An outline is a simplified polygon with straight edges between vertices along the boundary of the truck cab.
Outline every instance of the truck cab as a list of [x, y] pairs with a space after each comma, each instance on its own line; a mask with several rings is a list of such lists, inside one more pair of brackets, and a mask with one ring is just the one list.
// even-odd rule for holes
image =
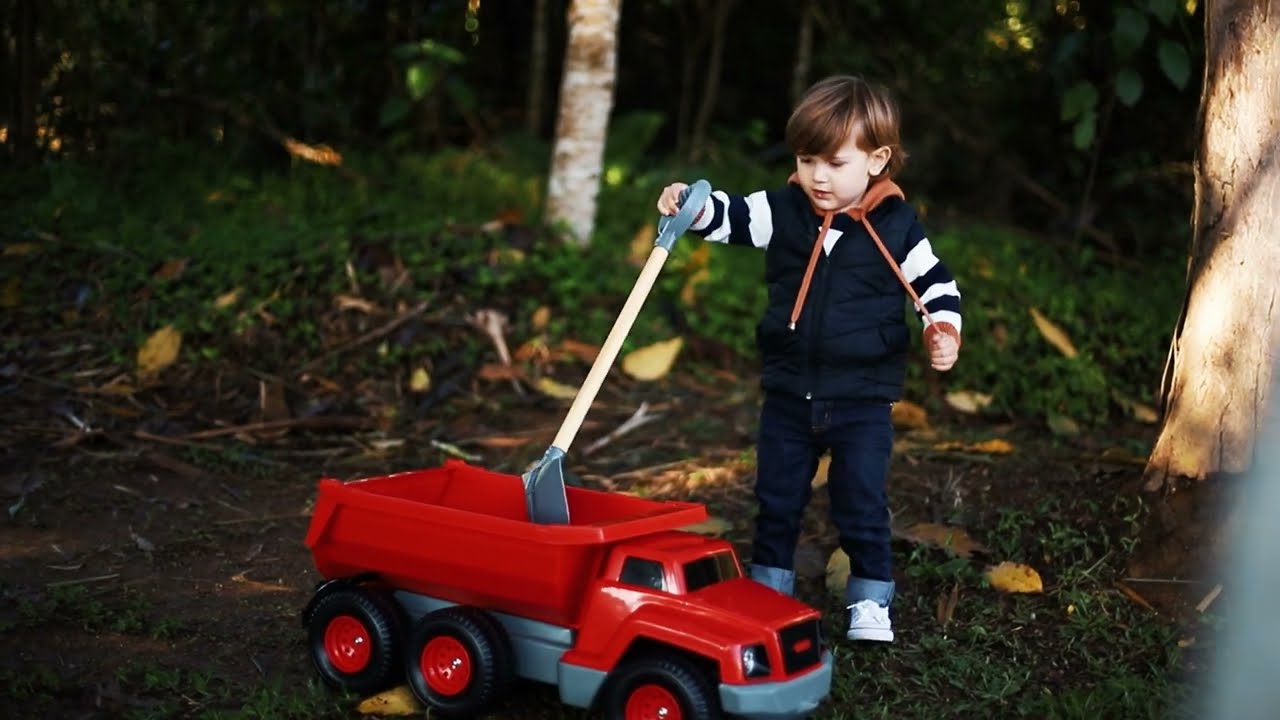
[[719, 706], [728, 714], [759, 718], [793, 716], [797, 707], [815, 706], [829, 683], [829, 656], [825, 651], [819, 614], [807, 605], [746, 578], [732, 544], [684, 531], [667, 531], [634, 539], [613, 547], [586, 604], [573, 649], [563, 657], [565, 663], [604, 672], [626, 664], [631, 656], [664, 652], [682, 655], [715, 689]]

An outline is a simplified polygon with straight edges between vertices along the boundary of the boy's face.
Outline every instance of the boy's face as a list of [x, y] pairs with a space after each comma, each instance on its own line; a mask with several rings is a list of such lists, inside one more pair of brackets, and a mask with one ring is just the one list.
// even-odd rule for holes
[[889, 147], [882, 147], [868, 153], [858, 147], [852, 134], [835, 153], [828, 157], [801, 155], [796, 156], [797, 179], [816, 210], [823, 212], [839, 212], [851, 207], [861, 199], [873, 177], [882, 172], [890, 157], [891, 151]]

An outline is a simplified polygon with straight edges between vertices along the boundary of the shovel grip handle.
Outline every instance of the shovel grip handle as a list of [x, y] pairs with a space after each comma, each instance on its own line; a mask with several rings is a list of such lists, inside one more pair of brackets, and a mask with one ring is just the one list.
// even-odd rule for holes
[[655, 244], [670, 252], [678, 238], [688, 231], [704, 208], [707, 199], [711, 193], [711, 186], [704, 178], [696, 181], [681, 193], [681, 205], [676, 214], [669, 216], [661, 216], [657, 225], [659, 234]]

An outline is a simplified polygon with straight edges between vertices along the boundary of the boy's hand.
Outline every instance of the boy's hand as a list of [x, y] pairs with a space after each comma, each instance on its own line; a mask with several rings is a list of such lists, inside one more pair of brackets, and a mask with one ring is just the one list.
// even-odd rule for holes
[[663, 189], [657, 202], [657, 210], [663, 215], [671, 216], [676, 214], [680, 208], [680, 195], [689, 186], [684, 183], [677, 182], [669, 185]]
[[931, 365], [936, 371], [947, 371], [954, 365], [958, 358], [959, 342], [952, 336], [943, 332], [936, 332], [931, 335], [929, 342], [929, 353]]

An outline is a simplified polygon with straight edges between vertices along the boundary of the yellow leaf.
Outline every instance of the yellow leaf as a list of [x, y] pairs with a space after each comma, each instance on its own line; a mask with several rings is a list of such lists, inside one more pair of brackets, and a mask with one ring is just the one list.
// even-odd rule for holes
[[541, 331], [545, 329], [549, 322], [551, 313], [547, 306], [541, 306], [533, 312], [531, 322], [532, 328], [536, 331]]
[[401, 685], [366, 698], [359, 703], [357, 711], [365, 715], [390, 716], [406, 716], [422, 713], [424, 709], [408, 687]]
[[1068, 416], [1051, 411], [1046, 414], [1046, 421], [1052, 433], [1059, 436], [1074, 436], [1079, 434], [1080, 430], [1078, 423]]
[[829, 455], [823, 455], [819, 461], [818, 467], [811, 481], [812, 488], [820, 488], [828, 482], [829, 467], [831, 459]]
[[1015, 449], [1014, 445], [1006, 440], [997, 438], [984, 441], [971, 446], [972, 450], [975, 452], [991, 454], [1009, 454], [1013, 453]]
[[851, 570], [849, 559], [842, 549], [837, 548], [828, 559], [826, 570], [826, 587], [834, 595], [843, 597]]
[[219, 296], [214, 302], [214, 307], [218, 309], [222, 309], [234, 304], [238, 301], [242, 289], [236, 288]]
[[410, 379], [409, 386], [410, 391], [414, 393], [422, 393], [427, 391], [430, 386], [430, 376], [427, 370], [422, 367], [418, 367], [413, 372]]
[[676, 357], [683, 345], [683, 338], [678, 336], [667, 340], [658, 342], [631, 352], [623, 358], [622, 368], [626, 373], [639, 380], [656, 380], [666, 375], [672, 366]]
[[21, 276], [13, 276], [5, 284], [2, 292], [0, 292], [0, 307], [11, 308], [18, 307], [21, 301]]
[[691, 525], [684, 527], [685, 530], [705, 535], [716, 536], [720, 536], [732, 529], [732, 524], [720, 517], [710, 516], [707, 520]]
[[634, 235], [631, 242], [628, 260], [632, 265], [641, 266], [645, 264], [655, 245], [655, 240], [657, 236], [656, 227], [653, 223], [646, 223]]
[[1035, 324], [1046, 340], [1068, 358], [1075, 358], [1078, 353], [1067, 334], [1063, 329], [1043, 315], [1038, 309], [1031, 307], [1029, 311]]
[[985, 409], [992, 403], [993, 399], [991, 395], [973, 391], [961, 390], [947, 393], [945, 398], [948, 405], [957, 411], [969, 414], [975, 414]]
[[698, 286], [703, 284], [710, 279], [710, 272], [708, 268], [703, 267], [689, 275], [680, 293], [681, 300], [684, 305], [691, 306], [695, 304], [697, 299]]
[[973, 540], [963, 528], [932, 523], [916, 523], [899, 532], [902, 537], [912, 542], [940, 547], [960, 557], [970, 557], [974, 552], [985, 553], [986, 549], [982, 544]]
[[891, 411], [892, 424], [896, 427], [906, 429], [923, 429], [928, 427], [927, 411], [922, 407], [909, 401], [901, 400], [893, 405]]
[[5, 246], [3, 253], [4, 256], [26, 256], [40, 251], [40, 246], [35, 243], [23, 242], [10, 244]]
[[577, 396], [578, 389], [555, 381], [546, 377], [540, 377], [533, 384], [534, 388], [539, 392], [552, 398], [571, 400]]
[[150, 336], [138, 350], [136, 359], [140, 375], [151, 375], [169, 366], [177, 359], [182, 343], [181, 333], [172, 326], [168, 325], [158, 330]]
[[1112, 389], [1112, 399], [1119, 405], [1134, 419], [1145, 424], [1152, 424], [1158, 421], [1159, 415], [1156, 409], [1137, 400], [1119, 391]]
[[987, 578], [991, 585], [998, 590], [1011, 593], [1039, 593], [1043, 591], [1042, 579], [1036, 570], [1026, 565], [1005, 561], [987, 570]]

